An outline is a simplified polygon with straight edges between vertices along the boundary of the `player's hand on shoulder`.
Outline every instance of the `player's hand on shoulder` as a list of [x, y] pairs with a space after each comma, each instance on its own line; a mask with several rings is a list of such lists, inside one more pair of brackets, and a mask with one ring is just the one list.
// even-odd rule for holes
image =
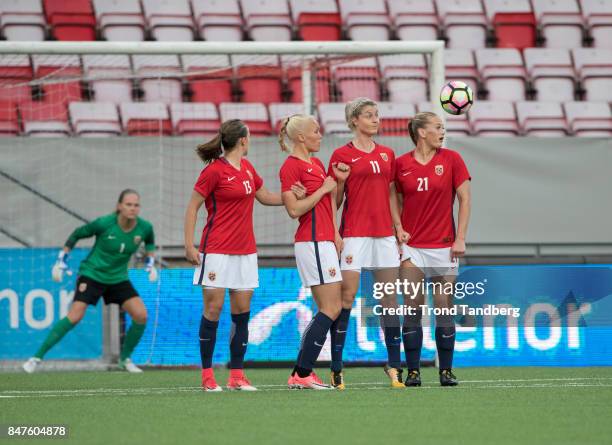
[[327, 176], [324, 181], [321, 187], [321, 188], [324, 192], [325, 193], [329, 193], [333, 191], [336, 187], [337, 185], [336, 180], [329, 176]]
[[344, 163], [340, 162], [332, 164], [332, 167], [334, 174], [338, 180], [339, 181], [345, 181], [348, 177], [350, 173], [350, 166]]
[[56, 282], [62, 282], [64, 273], [66, 273], [69, 277], [72, 273], [69, 268], [67, 262], [68, 254], [63, 250], [61, 250], [58, 255], [58, 257], [52, 269], [52, 280]]
[[185, 256], [188, 261], [193, 265], [200, 265], [200, 256], [199, 252], [195, 247], [191, 246], [190, 246], [186, 248]]
[[299, 182], [297, 182], [291, 186], [291, 190], [298, 200], [304, 199], [305, 198], [307, 193], [306, 189], [302, 183], [298, 181]]

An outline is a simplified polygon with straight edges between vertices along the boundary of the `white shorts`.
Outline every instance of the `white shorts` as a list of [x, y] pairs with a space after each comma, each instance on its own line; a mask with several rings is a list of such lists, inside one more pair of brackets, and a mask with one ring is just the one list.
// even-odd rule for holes
[[362, 268], [377, 269], [399, 267], [400, 263], [399, 253], [397, 243], [393, 235], [388, 237], [350, 237], [344, 238], [344, 247], [341, 256], [341, 270], [355, 271], [360, 272]]
[[334, 242], [328, 241], [323, 241], [319, 242], [295, 242], [295, 255], [298, 272], [304, 287], [308, 287], [342, 281], [339, 262]]
[[258, 266], [256, 253], [245, 255], [214, 254], [212, 253], [204, 255], [200, 252], [200, 260], [201, 264], [195, 268], [193, 278], [193, 284], [208, 287], [234, 289], [240, 290], [245, 289], [253, 289], [258, 287]]
[[458, 260], [451, 260], [451, 247], [441, 248], [414, 248], [403, 243], [401, 261], [411, 260], [409, 261], [424, 272], [426, 277], [439, 276], [452, 276], [458, 274]]

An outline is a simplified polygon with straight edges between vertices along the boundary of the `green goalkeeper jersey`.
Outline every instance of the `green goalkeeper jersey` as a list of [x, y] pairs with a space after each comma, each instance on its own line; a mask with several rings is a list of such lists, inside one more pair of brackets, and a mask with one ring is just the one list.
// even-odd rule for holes
[[95, 243], [90, 253], [81, 263], [79, 269], [79, 274], [104, 284], [113, 284], [128, 280], [128, 263], [132, 255], [136, 252], [140, 245], [144, 242], [146, 251], [151, 253], [155, 248], [154, 234], [152, 224], [142, 218], [137, 218], [137, 223], [130, 231], [126, 232], [119, 226], [117, 213], [113, 213], [99, 218], [76, 229], [64, 244], [72, 250], [78, 240], [92, 236], [96, 237]]

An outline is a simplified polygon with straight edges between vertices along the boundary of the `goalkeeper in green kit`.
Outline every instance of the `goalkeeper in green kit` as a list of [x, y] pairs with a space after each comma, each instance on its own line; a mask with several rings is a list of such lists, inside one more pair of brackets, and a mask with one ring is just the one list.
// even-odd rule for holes
[[131, 257], [143, 242], [147, 253], [146, 269], [150, 281], [158, 280], [154, 254], [155, 246], [153, 227], [151, 223], [138, 217], [140, 210], [139, 194], [135, 191], [128, 189], [121, 192], [115, 212], [97, 219], [76, 229], [69, 237], [52, 270], [53, 281], [61, 282], [64, 272], [71, 274], [67, 264], [68, 254], [80, 239], [96, 236], [95, 244], [87, 257], [81, 262], [73, 301], [67, 316], [58, 321], [33, 357], [23, 364], [23, 369], [29, 373], [34, 372], [46, 353], [66, 335], [83, 318], [88, 305], [95, 305], [102, 296], [106, 304], [118, 304], [131, 316], [132, 323], [125, 336], [120, 355], [119, 367], [129, 372], [136, 373], [143, 372], [130, 359], [131, 354], [142, 336], [146, 326], [147, 312], [142, 300], [128, 278], [128, 263]]

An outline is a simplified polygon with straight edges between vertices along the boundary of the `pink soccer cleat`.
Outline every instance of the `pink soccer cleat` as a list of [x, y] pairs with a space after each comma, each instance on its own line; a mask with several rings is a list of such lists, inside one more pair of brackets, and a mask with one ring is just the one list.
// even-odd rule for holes
[[202, 389], [207, 392], [219, 392], [223, 389], [217, 383], [215, 379], [213, 369], [211, 368], [203, 368], [202, 371]]
[[303, 389], [326, 390], [330, 390], [335, 389], [331, 386], [323, 383], [319, 377], [317, 376], [315, 372], [311, 372], [310, 376], [304, 377], [299, 377], [296, 373], [293, 377], [293, 384], [295, 389]]
[[226, 387], [230, 390], [253, 391], [257, 391], [256, 387], [252, 386], [250, 382], [244, 374], [243, 369], [231, 369], [229, 378]]

